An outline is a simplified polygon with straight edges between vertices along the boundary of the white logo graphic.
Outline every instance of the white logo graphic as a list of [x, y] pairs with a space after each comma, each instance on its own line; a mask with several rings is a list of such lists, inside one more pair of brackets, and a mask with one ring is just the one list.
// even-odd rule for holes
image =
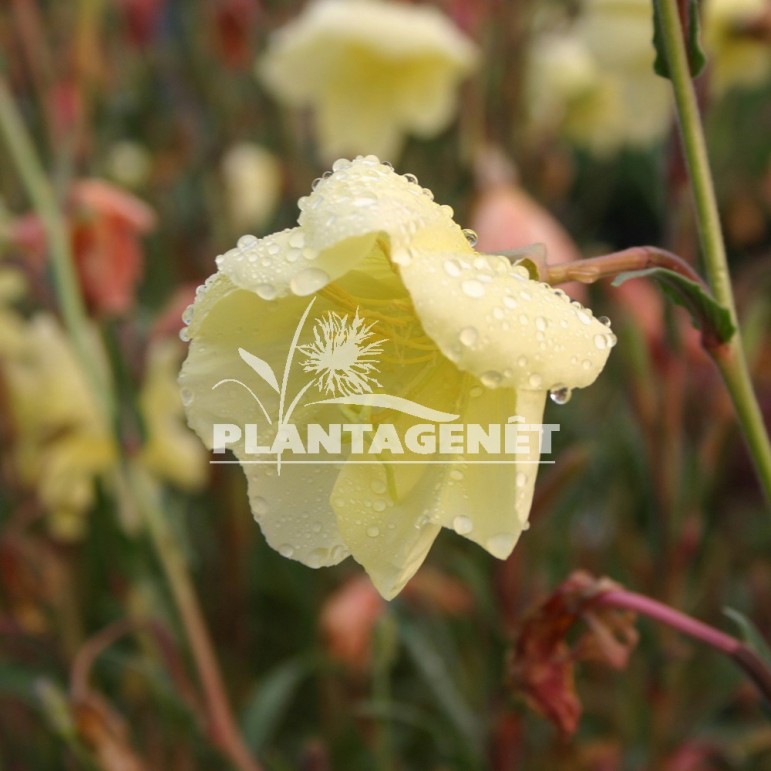
[[[438, 460], [426, 456], [463, 455], [463, 463], [550, 463], [554, 461], [523, 460], [521, 455], [551, 451], [551, 432], [560, 428], [555, 424], [526, 425], [519, 416], [511, 416], [506, 424], [456, 424], [459, 415], [437, 410], [403, 397], [374, 392], [373, 388], [380, 388], [378, 358], [384, 350], [373, 329], [376, 322], [368, 323], [359, 316], [358, 307], [352, 317], [329, 311], [315, 321], [313, 341], [299, 346], [299, 339], [316, 298], [307, 306], [294, 332], [280, 382], [269, 363], [243, 348], [238, 349], [239, 356], [278, 396], [278, 414], [273, 416], [252, 388], [239, 379], [225, 378], [215, 384], [211, 390], [233, 383], [247, 390], [256, 403], [269, 426], [276, 426], [270, 445], [260, 445], [258, 424], [214, 424], [213, 429], [213, 452], [222, 455], [230, 445], [243, 442], [243, 451], [248, 457], [239, 462], [275, 464], [279, 474], [282, 463], [450, 463], [454, 459]], [[362, 422], [304, 425], [304, 438], [291, 419], [297, 407], [333, 405], [394, 410], [427, 422], [414, 424], [401, 434], [393, 424], [381, 423], [375, 426]], [[287, 404], [289, 375], [298, 352], [304, 356], [298, 366], [311, 376]], [[302, 400], [314, 385], [324, 398]], [[323, 453], [330, 455], [331, 460], [303, 459], [303, 455]], [[421, 455], [421, 459], [398, 459], [406, 453]], [[371, 459], [348, 459], [349, 454], [371, 456]], [[486, 459], [470, 460], [467, 456], [484, 454]], [[382, 452], [389, 452], [394, 459], [382, 460]], [[281, 459], [289, 451], [293, 459]], [[238, 463], [218, 460], [212, 463]]]

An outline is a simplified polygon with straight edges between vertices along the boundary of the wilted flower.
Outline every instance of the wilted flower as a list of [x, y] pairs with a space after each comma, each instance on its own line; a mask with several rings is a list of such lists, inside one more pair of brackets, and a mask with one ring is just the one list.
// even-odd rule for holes
[[[710, 85], [718, 94], [732, 87], [750, 87], [762, 84], [771, 74], [771, 7], [766, 0], [708, 0], [704, 5], [704, 41], [711, 65]], [[754, 22], [760, 24], [765, 16], [764, 34], [754, 34], [751, 28]]]
[[[540, 449], [532, 447], [508, 465], [475, 463], [466, 452], [456, 452], [446, 464], [428, 459], [426, 450], [409, 449], [396, 464], [391, 444], [375, 441], [384, 425], [401, 434], [422, 428], [427, 420], [444, 421], [459, 417], [467, 424], [505, 424], [510, 416], [520, 416], [528, 425], [541, 423], [547, 392], [587, 386], [598, 376], [616, 339], [605, 325], [558, 290], [529, 279], [526, 270], [503, 257], [476, 253], [447, 206], [439, 206], [412, 176], [400, 176], [373, 156], [335, 162], [332, 174], [316, 183], [312, 195], [301, 199], [298, 226], [261, 239], [249, 235], [217, 260], [219, 271], [207, 281], [187, 315], [190, 351], [179, 378], [190, 424], [209, 447], [215, 446], [214, 426], [250, 422], [257, 426], [259, 446], [282, 446], [302, 454], [287, 431], [288, 414], [296, 427], [344, 422], [353, 437], [360, 424], [359, 442], [352, 439], [341, 463], [313, 463], [324, 454], [308, 448], [301, 465], [278, 459], [278, 463], [255, 462], [246, 437], [233, 439], [232, 446], [247, 475], [251, 505], [269, 543], [281, 553], [314, 567], [336, 564], [350, 554], [365, 567], [380, 593], [393, 598], [420, 566], [442, 526], [454, 529], [501, 559], [509, 555], [527, 522]], [[378, 380], [385, 393], [364, 393], [319, 400], [301, 367], [291, 367], [294, 352], [314, 345], [312, 325], [306, 321], [312, 310], [317, 326], [330, 314], [362, 321], [380, 346]], [[249, 385], [257, 375], [263, 382], [258, 395]], [[372, 440], [364, 438], [367, 428], [376, 432]]]
[[434, 8], [391, 3], [380, 0], [319, 0], [309, 4], [305, 13], [277, 33], [259, 67], [260, 78], [275, 96], [292, 107], [311, 107], [315, 112], [315, 126], [321, 154], [329, 160], [343, 154], [373, 152], [384, 158], [396, 158], [407, 133], [429, 138], [447, 127], [457, 108], [456, 86], [471, 69], [475, 59], [475, 46]]
[[225, 191], [225, 200], [230, 221], [237, 232], [241, 232], [245, 229], [262, 229], [274, 214], [278, 203], [281, 187], [281, 167], [275, 156], [262, 146], [247, 142], [241, 142], [229, 147], [222, 159], [221, 168]]
[[672, 113], [670, 85], [654, 73], [653, 27], [651, 6], [649, 0], [586, 0], [576, 18], [566, 30], [547, 29], [535, 36], [532, 43], [528, 91], [531, 119], [536, 129], [556, 128], [572, 141], [598, 154], [613, 152], [623, 146], [644, 147], [662, 138], [670, 125]]

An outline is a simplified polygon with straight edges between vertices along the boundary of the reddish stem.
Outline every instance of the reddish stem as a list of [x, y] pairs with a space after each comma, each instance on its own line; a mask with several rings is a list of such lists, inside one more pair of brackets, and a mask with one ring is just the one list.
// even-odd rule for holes
[[614, 589], [597, 596], [595, 603], [634, 611], [665, 624], [678, 631], [704, 643], [731, 657], [738, 666], [744, 670], [767, 701], [771, 702], [771, 670], [766, 662], [753, 650], [741, 641], [681, 612], [648, 597], [621, 589]]

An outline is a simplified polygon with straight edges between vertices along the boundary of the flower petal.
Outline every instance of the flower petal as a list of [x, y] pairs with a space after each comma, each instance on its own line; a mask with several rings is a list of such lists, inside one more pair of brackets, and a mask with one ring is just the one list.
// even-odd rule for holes
[[511, 265], [506, 258], [487, 255], [472, 256], [448, 253], [422, 255], [400, 266], [400, 271], [425, 331], [437, 344], [442, 352], [462, 370], [472, 373], [488, 388], [502, 387], [543, 391], [563, 387], [578, 388], [591, 384], [603, 368], [615, 339], [607, 326], [594, 318], [589, 310], [548, 285], [529, 280], [525, 269]]
[[[481, 464], [477, 456], [462, 457], [447, 470], [441, 491], [436, 500], [435, 511], [442, 525], [475, 542], [497, 558], [504, 559], [511, 553], [522, 531], [526, 529], [538, 468], [540, 442], [532, 434], [533, 440], [527, 443], [528, 452], [517, 455], [516, 464]], [[511, 389], [481, 390], [476, 394], [473, 389], [462, 417], [464, 424], [495, 424], [506, 420], [509, 415], [524, 418], [523, 425], [538, 425], [542, 422], [546, 394], [542, 391], [515, 391]]]

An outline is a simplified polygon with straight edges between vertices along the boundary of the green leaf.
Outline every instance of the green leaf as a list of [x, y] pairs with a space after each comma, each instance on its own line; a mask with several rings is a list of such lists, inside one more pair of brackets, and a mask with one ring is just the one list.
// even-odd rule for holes
[[751, 648], [769, 665], [771, 665], [771, 649], [768, 643], [759, 631], [753, 622], [740, 612], [730, 607], [727, 607], [722, 609], [724, 614], [736, 623], [740, 630], [742, 638], [747, 645]]
[[613, 286], [619, 286], [628, 280], [638, 278], [651, 278], [657, 280], [666, 294], [672, 301], [688, 310], [694, 326], [702, 331], [702, 339], [708, 343], [724, 343], [730, 340], [736, 332], [729, 310], [718, 302], [698, 283], [680, 274], [666, 268], [654, 267], [619, 274], [613, 282]]
[[[688, 4], [688, 20], [686, 32], [686, 51], [690, 73], [692, 77], [697, 77], [705, 67], [707, 59], [701, 43], [701, 26], [699, 12], [698, 0], [685, 0]], [[671, 77], [665, 49], [659, 0], [654, 0], [653, 7], [654, 33], [653, 42], [656, 53], [654, 64], [654, 71], [662, 77], [670, 79]]]

